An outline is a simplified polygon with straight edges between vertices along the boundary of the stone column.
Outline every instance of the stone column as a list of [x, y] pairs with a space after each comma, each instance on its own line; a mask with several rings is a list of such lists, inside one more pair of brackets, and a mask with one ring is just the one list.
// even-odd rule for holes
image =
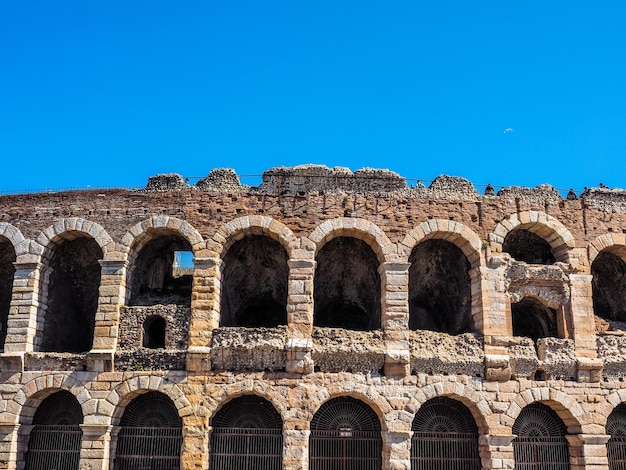
[[389, 430], [382, 433], [383, 445], [382, 457], [383, 463], [383, 470], [411, 470], [411, 465], [410, 457], [411, 453], [411, 439], [414, 432], [406, 430], [399, 430], [397, 431]]
[[514, 454], [512, 442], [516, 436], [511, 434], [488, 434], [486, 435], [481, 435], [479, 439], [479, 448], [482, 464], [482, 468], [495, 470], [506, 469], [513, 469], [515, 465], [514, 458]]
[[109, 470], [111, 431], [113, 427], [109, 425], [89, 424], [82, 424], [80, 427], [82, 431], [82, 438], [80, 456], [80, 468], [86, 470]]
[[384, 370], [385, 376], [402, 377], [410, 375], [409, 323], [408, 280], [408, 270], [411, 263], [395, 262], [385, 262], [380, 265], [379, 270], [382, 284], [381, 301], [382, 316], [381, 323], [384, 333], [385, 346], [386, 352]]
[[40, 281], [44, 266], [38, 262], [16, 262], [11, 303], [8, 320], [8, 327], [3, 356], [12, 356], [23, 365], [23, 353], [35, 349], [35, 340], [38, 330], [42, 327], [38, 323], [38, 309], [40, 305], [39, 291]]
[[288, 261], [289, 269], [287, 312], [288, 316], [288, 328], [287, 332], [288, 340], [286, 345], [287, 355], [286, 371], [290, 373], [313, 373], [314, 365], [311, 355], [312, 347], [311, 337], [313, 325], [313, 284], [316, 261], [309, 259], [291, 259]]
[[219, 306], [221, 286], [220, 280], [222, 260], [218, 258], [195, 258], [192, 293], [191, 314], [189, 333], [189, 348], [187, 354], [187, 371], [192, 372], [207, 372], [210, 368], [209, 351], [213, 330], [219, 327]]
[[598, 358], [596, 342], [595, 327], [592, 293], [592, 276], [587, 274], [569, 274], [570, 299], [565, 308], [566, 318], [569, 322], [575, 345], [578, 366], [577, 376], [578, 382], [600, 382], [603, 364], [602, 360]]
[[203, 416], [190, 415], [183, 418], [183, 442], [181, 456], [181, 470], [205, 470], [209, 468], [209, 436], [210, 428], [207, 423], [207, 418]]
[[310, 430], [303, 430], [285, 429], [283, 432], [283, 470], [296, 470], [307, 469], [309, 466], [309, 442]]
[[18, 439], [20, 426], [16, 424], [0, 424], [0, 469], [5, 470], [16, 470], [16, 460], [18, 445]]
[[570, 458], [571, 470], [604, 470], [608, 469], [608, 465], [606, 444], [611, 436], [607, 435], [598, 435], [580, 434], [576, 435], [566, 435], [570, 449]]

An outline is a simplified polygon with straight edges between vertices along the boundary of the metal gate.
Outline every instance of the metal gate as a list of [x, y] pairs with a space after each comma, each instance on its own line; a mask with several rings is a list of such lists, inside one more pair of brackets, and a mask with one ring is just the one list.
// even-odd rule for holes
[[26, 470], [79, 470], [80, 452], [82, 437], [82, 432], [78, 425], [37, 425], [31, 430], [26, 461]]
[[253, 395], [244, 395], [225, 404], [216, 414], [212, 421], [213, 429], [211, 434], [210, 465], [211, 470], [281, 470], [283, 449], [282, 418], [271, 403], [261, 397]]
[[609, 470], [626, 470], [626, 404], [620, 404], [612, 411], [607, 420], [606, 431], [611, 437], [607, 443], [607, 453], [609, 466]]
[[212, 433], [211, 440], [211, 469], [216, 470], [226, 469], [239, 470], [280, 470], [282, 466], [283, 436], [281, 429], [266, 429], [254, 428], [250, 429], [240, 428], [215, 428]]
[[147, 427], [123, 427], [118, 435], [115, 470], [178, 470], [180, 466], [180, 455], [182, 443], [182, 434], [180, 428]]
[[516, 470], [569, 470], [569, 448], [566, 436], [566, 428], [562, 421], [552, 409], [540, 403], [534, 403], [525, 407], [520, 413], [513, 426], [513, 434], [518, 435], [513, 441], [513, 446]]
[[411, 470], [481, 470], [481, 465], [477, 443], [478, 438], [477, 434], [459, 433], [440, 433], [414, 432], [412, 439], [411, 452]]
[[339, 397], [326, 402], [313, 417], [311, 424], [311, 430], [309, 446], [309, 470], [380, 470], [382, 466], [382, 441], [380, 431], [380, 423], [377, 416], [371, 408], [359, 400], [349, 397]]
[[120, 423], [121, 427], [117, 437], [114, 470], [179, 470], [182, 445], [182, 421], [174, 404], [170, 398], [160, 392], [152, 391], [138, 396], [126, 407]]

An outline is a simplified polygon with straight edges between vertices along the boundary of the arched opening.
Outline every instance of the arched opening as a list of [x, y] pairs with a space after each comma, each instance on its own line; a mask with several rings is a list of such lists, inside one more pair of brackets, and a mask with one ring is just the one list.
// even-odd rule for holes
[[12, 294], [13, 281], [15, 272], [15, 268], [13, 264], [16, 260], [16, 254], [13, 246], [11, 242], [5, 238], [0, 237], [0, 350], [3, 350], [7, 333], [8, 319]]
[[157, 315], [149, 316], [144, 322], [143, 327], [143, 339], [142, 344], [144, 348], [154, 349], [165, 348], [166, 326], [166, 322], [164, 318]]
[[120, 430], [118, 434], [114, 470], [122, 470], [155, 469], [164, 470], [179, 470], [182, 444], [182, 421], [174, 404], [170, 398], [160, 392], [152, 391], [141, 395], [130, 402], [125, 410], [120, 423]]
[[153, 237], [141, 247], [134, 261], [129, 274], [130, 280], [129, 305], [138, 306], [145, 306], [161, 304], [172, 304], [186, 306], [191, 306], [192, 278], [192, 268], [186, 265], [180, 266], [179, 260], [186, 260], [189, 264], [191, 249], [190, 243], [183, 237], [175, 233], [159, 231], [155, 229], [149, 234]]
[[591, 265], [592, 281], [592, 291], [593, 305], [595, 314], [607, 320], [626, 322], [626, 264], [623, 259], [613, 253], [603, 251], [599, 253]]
[[515, 260], [525, 262], [529, 264], [542, 264], [547, 265], [554, 264], [556, 260], [553, 254], [550, 244], [540, 236], [526, 229], [513, 229], [506, 236], [502, 248], [503, 252], [509, 253]]
[[330, 400], [322, 405], [311, 421], [309, 451], [310, 470], [343, 469], [380, 470], [382, 466], [382, 449], [381, 426], [377, 415], [370, 407], [361, 401], [350, 397], [339, 397]]
[[418, 244], [413, 250], [409, 259], [410, 264], [409, 273], [409, 327], [413, 330], [420, 329], [441, 332], [455, 335], [472, 331], [473, 327], [471, 313], [471, 283], [469, 275], [470, 264], [461, 250], [454, 244], [445, 240], [431, 239]]
[[286, 313], [289, 269], [288, 264], [288, 254], [281, 244], [267, 236], [251, 235], [235, 242], [228, 250], [223, 259], [221, 302], [221, 326], [266, 327], [274, 327], [287, 324], [287, 311]]
[[543, 470], [547, 468], [557, 470], [566, 470], [570, 469], [568, 443], [566, 439], [567, 430], [563, 422], [552, 409], [542, 403], [532, 403], [524, 408], [520, 413], [515, 422], [512, 429], [513, 434], [517, 436], [513, 441], [513, 446], [516, 469], [527, 470]]
[[421, 407], [415, 417], [412, 426], [413, 434], [411, 448], [411, 470], [427, 469], [432, 470], [445, 470], [459, 468], [470, 470], [481, 470], [481, 464], [478, 445], [478, 429], [471, 413], [461, 402], [445, 397], [438, 397], [430, 400]]
[[314, 322], [315, 326], [343, 328], [364, 331], [379, 329], [381, 318], [381, 281], [378, 271], [379, 261], [371, 247], [364, 241], [350, 237], [337, 237], [325, 244], [319, 251], [316, 258], [317, 264], [314, 280]]
[[616, 407], [608, 417], [606, 427], [606, 434], [610, 435], [610, 439], [607, 443], [607, 453], [609, 466], [609, 470], [621, 470], [626, 468], [626, 404], [622, 403]]
[[47, 309], [44, 315], [40, 350], [46, 352], [61, 352], [78, 353], [88, 351], [92, 348], [101, 274], [101, 267], [99, 262], [103, 257], [102, 249], [93, 238], [82, 237], [71, 240], [60, 240], [50, 251], [49, 267], [50, 271], [48, 284], [42, 283], [42, 293], [47, 290]]
[[66, 391], [59, 391], [44, 399], [38, 407], [32, 421], [33, 427], [30, 433], [27, 452], [25, 458], [25, 470], [57, 469], [70, 470], [78, 470], [80, 461], [80, 453], [82, 437], [80, 426], [83, 422], [83, 415], [81, 407], [74, 395]]
[[210, 469], [273, 470], [280, 470], [282, 466], [283, 441], [282, 434], [282, 421], [281, 417], [272, 404], [263, 398], [253, 395], [246, 395], [229, 401], [217, 412], [212, 421], [212, 427], [210, 455]]
[[558, 337], [557, 314], [555, 310], [546, 306], [540, 301], [534, 298], [526, 297], [518, 302], [511, 304], [512, 323], [514, 336], [521, 336], [531, 338], [536, 342], [537, 338], [552, 337]]

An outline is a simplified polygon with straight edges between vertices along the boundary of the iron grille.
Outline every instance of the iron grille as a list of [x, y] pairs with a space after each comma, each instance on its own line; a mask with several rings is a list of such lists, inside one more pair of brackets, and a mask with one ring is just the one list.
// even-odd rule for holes
[[181, 428], [151, 427], [122, 427], [118, 435], [115, 465], [115, 470], [180, 470], [180, 458], [182, 443], [182, 433]]
[[211, 470], [282, 470], [283, 437], [281, 429], [246, 428], [214, 428], [211, 435]]
[[310, 470], [380, 470], [382, 466], [382, 442], [380, 432], [364, 431], [355, 431], [347, 429], [340, 430], [311, 431], [310, 442]]
[[79, 425], [35, 425], [31, 432], [28, 447], [28, 451], [25, 458], [26, 462], [25, 470], [79, 470], [80, 454], [82, 435]]
[[431, 432], [414, 432], [412, 439], [411, 452], [411, 470], [481, 470], [481, 463], [478, 448], [478, 435], [474, 433], [453, 433]]
[[568, 444], [565, 437], [533, 436], [522, 436], [514, 439], [513, 444], [515, 463], [515, 470], [570, 470]]
[[626, 437], [612, 437], [607, 444], [607, 453], [609, 465], [609, 470], [626, 470]]

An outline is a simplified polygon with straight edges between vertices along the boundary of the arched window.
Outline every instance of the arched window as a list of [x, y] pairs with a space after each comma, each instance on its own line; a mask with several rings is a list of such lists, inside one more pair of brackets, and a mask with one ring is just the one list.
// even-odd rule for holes
[[512, 303], [511, 308], [513, 332], [513, 336], [522, 336], [532, 338], [535, 342], [538, 338], [551, 337], [558, 337], [557, 314], [555, 310], [546, 306], [540, 301], [534, 298], [526, 297], [516, 303]]
[[227, 403], [217, 412], [212, 422], [211, 447], [210, 451], [211, 469], [261, 470], [280, 470], [282, 466], [283, 441], [282, 436], [282, 421], [281, 417], [272, 404], [263, 398], [252, 395], [247, 395], [235, 399]]
[[519, 470], [569, 470], [569, 452], [568, 443], [565, 437], [567, 432], [565, 425], [555, 412], [547, 406], [540, 403], [534, 403], [525, 407], [520, 413], [513, 426], [512, 433], [518, 436], [513, 440], [513, 446], [515, 461], [515, 468]]
[[13, 264], [16, 260], [16, 254], [13, 246], [11, 242], [0, 236], [0, 350], [4, 349], [4, 344], [6, 338], [13, 283], [15, 268]]
[[502, 247], [503, 252], [509, 253], [515, 260], [525, 262], [529, 264], [540, 264], [549, 265], [554, 264], [556, 260], [552, 252], [552, 248], [548, 242], [540, 236], [528, 230], [522, 229], [514, 229], [507, 234], [504, 240]]
[[364, 241], [350, 237], [337, 237], [325, 244], [319, 251], [316, 258], [317, 263], [314, 280], [314, 322], [315, 326], [342, 328], [364, 331], [379, 329], [381, 317], [381, 281], [378, 271], [379, 261], [371, 247]]
[[83, 422], [83, 415], [81, 407], [74, 395], [66, 391], [59, 391], [43, 400], [37, 409], [33, 418], [33, 428], [29, 437], [25, 469], [30, 470], [52, 469], [75, 470], [79, 468], [82, 433], [80, 426]]
[[182, 421], [174, 404], [170, 398], [160, 392], [152, 391], [139, 396], [130, 402], [125, 410], [120, 423], [121, 427], [118, 435], [114, 470], [135, 470], [142, 469], [175, 470], [180, 469], [180, 459], [182, 443]]
[[93, 238], [81, 237], [70, 240], [62, 239], [46, 252], [43, 258], [49, 257], [50, 276], [48, 284], [42, 283], [42, 299], [47, 299], [47, 309], [44, 315], [43, 329], [41, 333], [41, 351], [78, 353], [88, 351], [92, 348], [101, 274], [101, 268], [99, 261], [104, 257], [101, 248]]
[[274, 327], [287, 324], [288, 262], [288, 254], [281, 244], [267, 236], [251, 235], [236, 242], [230, 247], [224, 257], [221, 288], [221, 326], [266, 327]]
[[166, 322], [164, 318], [158, 315], [148, 316], [144, 322], [143, 329], [143, 337], [142, 344], [144, 348], [154, 349], [165, 348], [166, 326]]
[[330, 400], [322, 405], [313, 418], [311, 423], [310, 446], [310, 470], [342, 469], [377, 470], [382, 469], [382, 443], [380, 422], [375, 412], [368, 406], [359, 400], [349, 397], [340, 397]]
[[480, 470], [481, 464], [478, 448], [478, 431], [475, 421], [467, 408], [458, 401], [444, 397], [431, 399], [420, 408], [412, 424], [411, 468], [413, 470], [448, 470], [452, 469], [475, 470]]
[[409, 273], [409, 327], [413, 330], [417, 329], [435, 331], [451, 334], [457, 334], [469, 332], [473, 330], [471, 311], [471, 285], [469, 273], [470, 264], [463, 252], [454, 244], [445, 240], [431, 239], [418, 244], [413, 250], [409, 259], [410, 264]]
[[626, 264], [622, 258], [616, 254], [610, 252], [602, 251], [595, 259], [591, 265], [592, 281], [592, 295], [594, 311], [595, 314], [607, 320], [626, 321]]
[[614, 409], [608, 418], [606, 426], [606, 433], [611, 436], [607, 444], [607, 453], [609, 465], [609, 470], [621, 470], [626, 468], [626, 405], [622, 403]]

